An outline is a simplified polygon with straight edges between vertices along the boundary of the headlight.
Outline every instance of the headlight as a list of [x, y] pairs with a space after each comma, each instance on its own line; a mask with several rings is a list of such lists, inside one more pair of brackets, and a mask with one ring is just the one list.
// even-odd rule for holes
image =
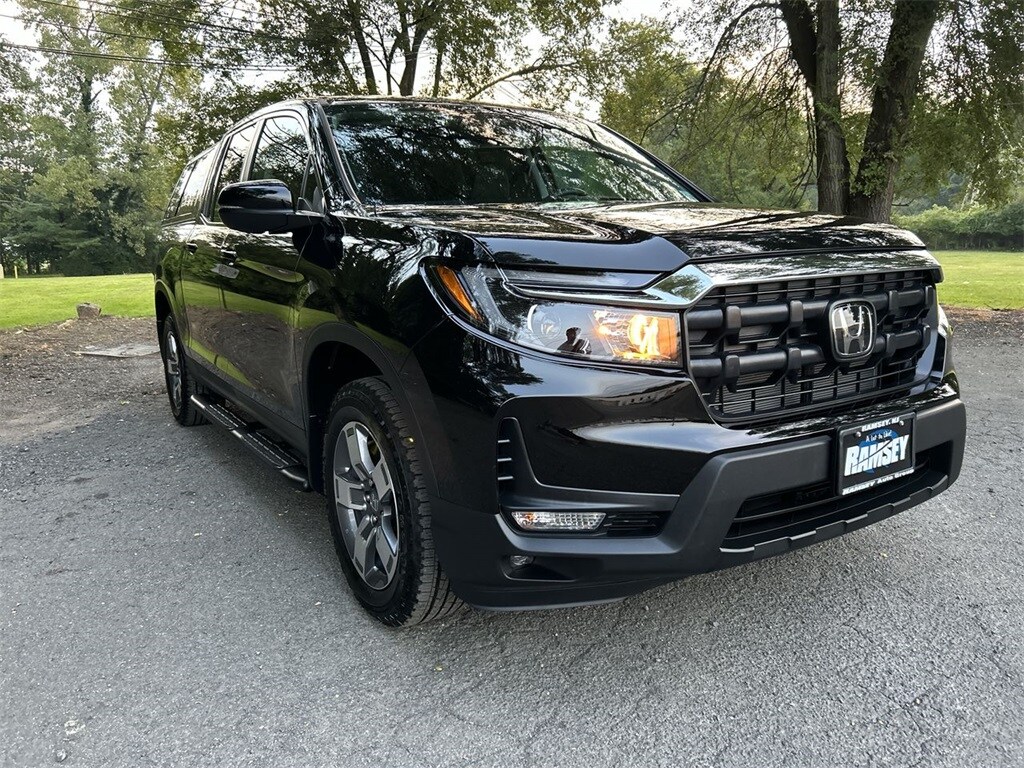
[[678, 314], [650, 310], [537, 298], [519, 294], [507, 284], [498, 268], [479, 265], [470, 266], [457, 270], [445, 265], [433, 265], [430, 269], [434, 283], [441, 288], [446, 302], [466, 320], [487, 333], [523, 346], [558, 354], [595, 360], [676, 367], [681, 364], [680, 320]]

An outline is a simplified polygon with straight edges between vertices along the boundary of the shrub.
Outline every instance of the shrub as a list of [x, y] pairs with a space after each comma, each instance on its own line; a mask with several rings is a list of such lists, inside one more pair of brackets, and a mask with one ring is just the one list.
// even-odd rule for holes
[[1001, 208], [995, 209], [980, 206], [966, 209], [952, 209], [942, 206], [934, 206], [930, 209], [914, 215], [904, 216], [894, 216], [895, 223], [916, 233], [929, 248], [940, 250], [965, 250], [980, 249], [1003, 250], [1024, 250], [1024, 197]]

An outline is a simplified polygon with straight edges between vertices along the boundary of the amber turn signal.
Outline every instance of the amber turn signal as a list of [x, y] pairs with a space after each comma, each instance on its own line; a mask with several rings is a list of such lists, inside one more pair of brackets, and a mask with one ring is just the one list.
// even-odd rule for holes
[[461, 282], [456, 272], [447, 266], [439, 265], [435, 267], [435, 271], [441, 283], [453, 301], [474, 320], [480, 320], [480, 315]]

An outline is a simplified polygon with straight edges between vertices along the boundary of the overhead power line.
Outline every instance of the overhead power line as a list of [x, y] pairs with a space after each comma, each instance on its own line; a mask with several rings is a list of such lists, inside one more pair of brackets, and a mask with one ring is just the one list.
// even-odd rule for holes
[[[239, 19], [229, 13], [225, 14], [223, 4], [222, 7], [211, 11], [202, 11], [203, 17], [229, 22], [237, 22]], [[147, 6], [168, 9], [175, 12], [178, 16], [183, 10], [180, 4], [174, 3], [159, 2], [156, 0], [138, 0], [139, 3], [143, 3]], [[134, 7], [136, 8], [128, 8], [123, 10], [145, 10], [145, 8]], [[192, 23], [191, 17], [184, 17], [188, 21]], [[251, 11], [245, 15], [250, 16], [254, 15]]]
[[105, 53], [94, 51], [80, 51], [42, 46], [34, 46], [0, 41], [0, 47], [5, 47], [50, 54], [106, 60], [151, 64], [182, 68], [215, 71], [219, 70], [265, 72], [294, 72], [296, 68], [288, 67], [263, 67], [232, 65], [203, 64], [195, 62], [178, 62], [173, 60]]
[[[299, 38], [295, 38], [272, 33], [249, 29], [242, 27], [211, 22], [194, 20], [188, 17], [151, 11], [142, 11], [142, 15], [135, 13], [117, 4], [103, 0], [89, 0], [89, 8], [85, 9], [80, 5], [52, 0], [36, 0], [34, 1], [47, 5], [78, 10], [90, 10], [95, 13], [117, 16], [138, 22], [143, 21], [163, 20], [168, 21], [179, 28], [201, 28], [232, 32], [254, 37], [263, 37], [284, 42], [297, 43], [304, 42]], [[115, 10], [97, 10], [93, 5]]]
[[[225, 25], [214, 25], [177, 16], [171, 16], [164, 14], [151, 14], [152, 16], [170, 20], [170, 26], [178, 30], [194, 29], [199, 30], [210, 29], [235, 31], [239, 35], [249, 38], [265, 38], [295, 45], [309, 44], [308, 39], [291, 37], [237, 27], [229, 27]], [[90, 0], [90, 4], [119, 9], [119, 10], [102, 10], [92, 7], [88, 10], [93, 14], [123, 19], [137, 23], [150, 20], [145, 15], [141, 16], [122, 12], [120, 6], [101, 0]], [[196, 41], [204, 47], [231, 51], [243, 54], [251, 54], [251, 49], [219, 44]], [[78, 10], [82, 10], [81, 6], [57, 0], [33, 0], [36, 2], [54, 7]], [[35, 23], [39, 22], [57, 24], [47, 19], [22, 19], [27, 23]], [[348, 48], [348, 53], [357, 54], [357, 48], [353, 45]], [[144, 38], [138, 37], [161, 43], [165, 41], [154, 38]], [[430, 53], [425, 48], [422, 53]]]
[[[84, 27], [72, 25], [66, 25], [59, 22], [47, 19], [40, 19], [26, 20], [22, 16], [0, 13], [0, 17], [33, 24], [44, 24], [58, 29], [73, 30], [84, 33], [95, 33], [113, 37], [132, 39], [157, 43], [165, 43], [162, 39], [104, 29], [91, 29]], [[240, 53], [250, 53], [249, 49], [204, 42], [196, 42], [203, 47], [233, 51]]]

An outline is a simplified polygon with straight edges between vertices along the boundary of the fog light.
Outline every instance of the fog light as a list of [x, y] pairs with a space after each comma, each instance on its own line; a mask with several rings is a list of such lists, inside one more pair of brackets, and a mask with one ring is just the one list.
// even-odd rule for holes
[[512, 555], [509, 559], [510, 565], [514, 568], [521, 568], [533, 563], [533, 557], [525, 555]]
[[560, 512], [538, 511], [514, 511], [512, 516], [516, 523], [525, 530], [534, 531], [592, 531], [598, 528], [604, 520], [606, 514], [602, 512]]

